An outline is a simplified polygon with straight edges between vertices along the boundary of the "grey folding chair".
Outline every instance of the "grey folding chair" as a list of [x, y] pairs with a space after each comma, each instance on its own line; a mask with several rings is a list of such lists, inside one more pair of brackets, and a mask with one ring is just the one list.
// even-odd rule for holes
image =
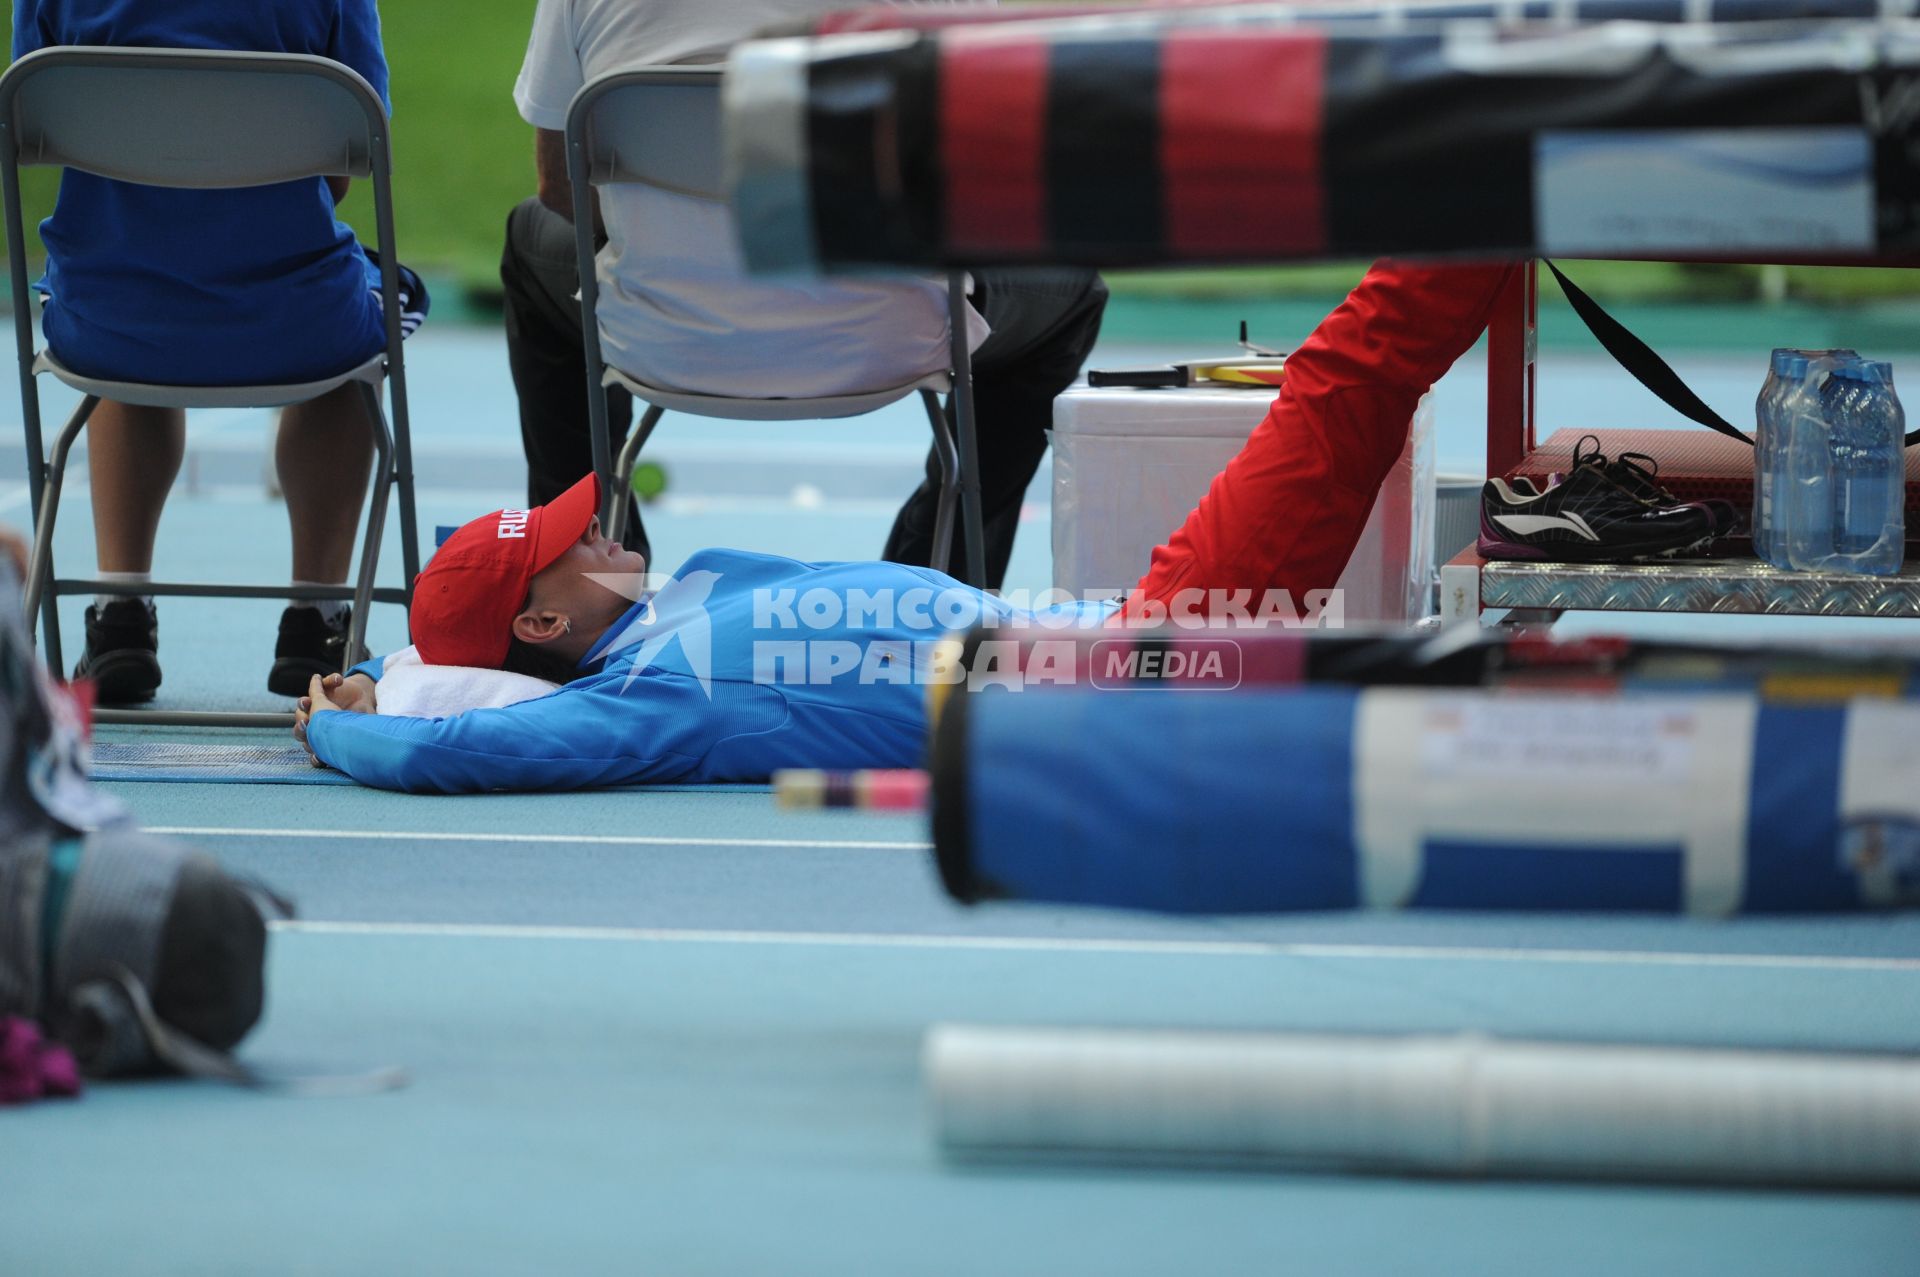
[[[354, 71], [328, 59], [307, 55], [70, 46], [43, 49], [14, 62], [0, 80], [0, 160], [35, 536], [26, 599], [27, 614], [40, 609], [49, 665], [63, 668], [56, 598], [65, 594], [105, 594], [243, 598], [352, 599], [354, 609], [347, 648], [350, 663], [363, 652], [366, 614], [372, 601], [406, 604], [419, 565], [391, 191], [388, 120], [379, 95]], [[315, 176], [370, 177], [381, 253], [386, 348], [360, 366], [307, 384], [186, 387], [109, 381], [78, 375], [34, 344], [18, 170], [22, 166], [70, 167], [114, 179], [168, 187], [219, 189], [271, 184]], [[53, 578], [52, 538], [68, 454], [101, 399], [164, 407], [277, 407], [309, 400], [350, 382], [358, 387], [375, 419], [376, 469], [356, 582], [351, 588], [158, 583], [129, 588], [95, 580]], [[287, 724], [291, 715], [100, 709], [99, 721], [262, 726]], [[84, 395], [48, 457], [43, 450], [37, 377], [47, 372]], [[375, 589], [374, 578], [390, 491], [398, 487], [406, 588]], [[378, 387], [384, 377], [393, 410], [390, 430]]]
[[[591, 187], [634, 182], [712, 201], [725, 201], [721, 123], [721, 69], [713, 66], [668, 66], [611, 72], [584, 85], [571, 102], [565, 133], [580, 276], [594, 463], [606, 501], [602, 524], [617, 537], [626, 517], [628, 484], [642, 449], [665, 411], [732, 420], [779, 421], [829, 419], [863, 415], [918, 391], [928, 414], [942, 478], [934, 532], [935, 566], [948, 563], [957, 508], [963, 529], [967, 580], [984, 583], [984, 552], [963, 273], [948, 276], [951, 369], [861, 394], [804, 398], [744, 398], [682, 393], [650, 385], [604, 362], [596, 317], [597, 295]], [[620, 385], [648, 406], [615, 460], [604, 387]], [[942, 393], [952, 398], [952, 425], [939, 402]]]

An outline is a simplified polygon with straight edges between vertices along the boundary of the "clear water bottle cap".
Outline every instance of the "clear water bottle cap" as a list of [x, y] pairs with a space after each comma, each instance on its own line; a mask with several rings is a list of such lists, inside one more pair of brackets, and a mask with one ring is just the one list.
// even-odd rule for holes
[[1832, 375], [1837, 378], [1867, 384], [1885, 384], [1891, 380], [1892, 369], [1890, 363], [1883, 361], [1854, 360], [1840, 366], [1834, 370]]
[[1809, 361], [1820, 361], [1836, 366], [1857, 362], [1859, 357], [1856, 351], [1851, 348], [1826, 348], [1822, 349], [1790, 349], [1787, 354]]

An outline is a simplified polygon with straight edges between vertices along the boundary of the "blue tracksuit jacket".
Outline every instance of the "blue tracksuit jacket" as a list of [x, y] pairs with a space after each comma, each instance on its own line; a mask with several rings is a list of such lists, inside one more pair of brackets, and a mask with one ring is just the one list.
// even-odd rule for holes
[[1114, 603], [1073, 603], [1028, 614], [935, 570], [875, 562], [813, 563], [742, 551], [705, 550], [688, 559], [671, 583], [621, 617], [581, 665], [592, 672], [538, 700], [435, 719], [325, 712], [312, 718], [308, 742], [319, 759], [369, 786], [418, 792], [569, 789], [646, 782], [760, 781], [784, 767], [845, 769], [919, 766], [923, 758], [931, 647], [945, 635], [990, 618], [1004, 623], [1032, 616], [1052, 625], [1097, 624], [1114, 610]]

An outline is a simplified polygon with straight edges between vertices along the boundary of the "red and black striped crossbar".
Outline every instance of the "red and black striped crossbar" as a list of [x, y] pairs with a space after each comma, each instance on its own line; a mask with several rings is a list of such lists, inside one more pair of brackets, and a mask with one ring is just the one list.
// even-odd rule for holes
[[747, 260], [757, 270], [1052, 262], [1107, 266], [1404, 255], [1714, 256], [1696, 244], [1648, 244], [1645, 227], [1581, 232], [1581, 243], [1541, 234], [1535, 160], [1540, 138], [1707, 130], [1765, 140], [1808, 128], [1836, 129], [1858, 142], [1868, 184], [1852, 239], [1781, 218], [1778, 241], [1729, 244], [1727, 256], [1873, 262], [1920, 252], [1920, 24], [1909, 20], [1694, 24], [1622, 23], [1506, 29], [1490, 22], [1260, 25], [1239, 10], [1173, 10], [1101, 21], [1017, 22], [740, 45], [730, 66], [729, 128]]

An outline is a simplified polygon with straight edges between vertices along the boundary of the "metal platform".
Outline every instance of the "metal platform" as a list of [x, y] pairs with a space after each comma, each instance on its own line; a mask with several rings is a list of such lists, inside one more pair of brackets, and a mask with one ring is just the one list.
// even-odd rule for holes
[[1784, 571], [1749, 557], [1628, 565], [1486, 562], [1469, 548], [1446, 565], [1441, 573], [1442, 615], [1446, 623], [1476, 619], [1482, 609], [1520, 609], [1534, 612], [1625, 611], [1856, 617], [1920, 618], [1920, 565], [1910, 561], [1900, 574], [1888, 577]]

